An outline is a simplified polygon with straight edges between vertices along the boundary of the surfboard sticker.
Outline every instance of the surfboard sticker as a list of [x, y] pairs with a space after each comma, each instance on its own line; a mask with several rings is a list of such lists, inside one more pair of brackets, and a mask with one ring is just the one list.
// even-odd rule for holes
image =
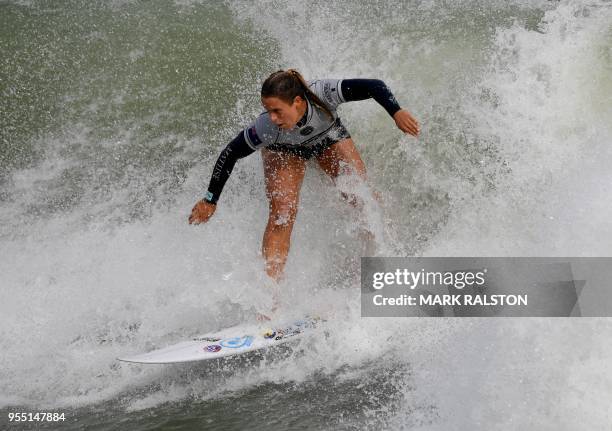
[[308, 334], [313, 334], [324, 321], [317, 317], [306, 317], [306, 318], [264, 328], [244, 325], [226, 329], [218, 333], [201, 335], [180, 343], [146, 353], [137, 355], [118, 358], [119, 361], [148, 364], [166, 364], [206, 360], [245, 353], [251, 351], [263, 349], [298, 339]]

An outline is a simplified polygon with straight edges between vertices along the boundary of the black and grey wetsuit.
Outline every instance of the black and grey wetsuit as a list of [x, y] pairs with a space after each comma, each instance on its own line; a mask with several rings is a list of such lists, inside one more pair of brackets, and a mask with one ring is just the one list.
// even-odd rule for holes
[[216, 203], [226, 182], [230, 175], [237, 160], [263, 148], [274, 151], [288, 152], [307, 159], [313, 156], [318, 156], [327, 148], [337, 142], [351, 137], [335, 111], [341, 103], [374, 98], [392, 117], [401, 107], [383, 81], [374, 79], [352, 79], [338, 80], [326, 79], [309, 81], [310, 88], [333, 114], [333, 118], [307, 99], [307, 110], [303, 118], [290, 130], [281, 129], [272, 122], [268, 113], [264, 112], [248, 127], [236, 136], [222, 151], [215, 165], [205, 200], [212, 203]]

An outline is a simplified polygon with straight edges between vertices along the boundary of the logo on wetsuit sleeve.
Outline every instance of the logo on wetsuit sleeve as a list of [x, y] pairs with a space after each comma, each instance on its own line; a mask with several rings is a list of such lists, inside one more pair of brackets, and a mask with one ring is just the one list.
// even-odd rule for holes
[[262, 142], [262, 141], [257, 134], [255, 127], [250, 127], [247, 131], [248, 137], [253, 146], [257, 146], [263, 143]]
[[334, 88], [332, 88], [331, 83], [327, 82], [326, 82], [323, 87], [323, 92], [326, 100], [329, 104], [333, 104], [334, 102], [334, 98], [331, 92], [335, 92], [337, 90]]

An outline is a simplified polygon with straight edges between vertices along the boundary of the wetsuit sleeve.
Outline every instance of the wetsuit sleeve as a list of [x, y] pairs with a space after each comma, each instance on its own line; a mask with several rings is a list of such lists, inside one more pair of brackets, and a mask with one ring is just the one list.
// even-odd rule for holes
[[250, 126], [245, 129], [243, 133], [246, 144], [254, 150], [260, 149], [272, 144], [276, 143], [279, 136], [279, 128], [273, 124], [268, 114], [263, 112]]
[[308, 83], [310, 89], [320, 100], [326, 104], [329, 109], [335, 111], [339, 105], [345, 101], [341, 94], [340, 87], [342, 80], [334, 79], [322, 79], [318, 80], [310, 81]]
[[401, 109], [396, 99], [390, 90], [382, 80], [376, 79], [345, 79], [341, 81], [341, 95], [345, 102], [364, 100], [373, 98], [392, 116]]
[[237, 160], [255, 152], [247, 143], [244, 136], [244, 132], [240, 132], [221, 152], [214, 167], [208, 190], [204, 199], [208, 202], [215, 204], [218, 200], [224, 186], [232, 171]]

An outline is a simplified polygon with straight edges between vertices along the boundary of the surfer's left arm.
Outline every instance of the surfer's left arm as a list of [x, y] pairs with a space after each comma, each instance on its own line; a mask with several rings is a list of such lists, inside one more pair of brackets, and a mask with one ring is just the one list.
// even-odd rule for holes
[[378, 79], [344, 79], [341, 83], [341, 89], [343, 98], [345, 102], [364, 100], [372, 98], [378, 102], [389, 114], [394, 120], [399, 129], [416, 137], [419, 134], [420, 128], [418, 121], [406, 110], [401, 108], [391, 91], [383, 81]]

